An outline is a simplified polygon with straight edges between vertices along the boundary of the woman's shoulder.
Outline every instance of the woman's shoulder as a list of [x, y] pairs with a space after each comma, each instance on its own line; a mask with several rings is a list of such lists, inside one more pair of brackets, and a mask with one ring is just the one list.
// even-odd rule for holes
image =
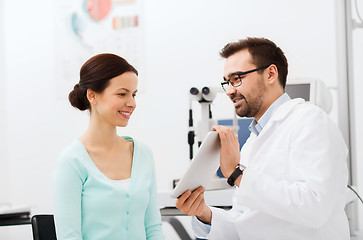
[[63, 149], [60, 153], [57, 160], [54, 176], [56, 182], [60, 179], [64, 179], [64, 177], [68, 177], [77, 176], [84, 181], [87, 177], [89, 170], [88, 166], [85, 152], [87, 152], [84, 148], [82, 143], [77, 139]]
[[122, 136], [125, 140], [132, 141], [134, 144], [135, 152], [140, 153], [142, 153], [147, 154], [152, 156], [152, 152], [149, 146], [142, 141], [139, 140], [131, 137], [129, 136]]
[[139, 163], [141, 163], [146, 166], [150, 166], [150, 167], [154, 165], [154, 162], [153, 153], [150, 147], [145, 143], [144, 142], [134, 138], [131, 138], [134, 144], [134, 159]]
[[58, 162], [64, 164], [74, 163], [76, 161], [78, 162], [79, 160], [84, 158], [84, 151], [82, 143], [77, 139], [63, 149], [60, 153], [58, 158]]
[[137, 149], [142, 152], [146, 154], [152, 155], [152, 151], [150, 147], [148, 145], [143, 142], [139, 141], [135, 140], [137, 141], [134, 141], [135, 146], [137, 146]]

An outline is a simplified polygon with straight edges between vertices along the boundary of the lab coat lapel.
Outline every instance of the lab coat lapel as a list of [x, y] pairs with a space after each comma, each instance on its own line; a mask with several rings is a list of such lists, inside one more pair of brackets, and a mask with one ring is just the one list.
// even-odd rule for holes
[[[305, 100], [301, 98], [295, 98], [283, 104], [278, 108], [269, 121], [266, 125], [264, 129], [269, 127], [269, 125], [273, 122], [284, 120], [293, 108], [297, 105], [305, 102]], [[262, 130], [261, 134], [263, 132]]]
[[258, 164], [256, 160], [258, 157], [260, 153], [260, 151], [259, 151], [261, 147], [264, 143], [271, 135], [274, 131], [278, 130], [275, 126], [281, 123], [297, 105], [305, 102], [305, 100], [301, 98], [297, 98], [289, 101], [281, 105], [272, 116], [271, 118], [258, 136], [254, 136], [253, 143], [250, 144], [251, 147], [246, 152], [250, 153], [248, 157], [248, 163], [251, 164]]

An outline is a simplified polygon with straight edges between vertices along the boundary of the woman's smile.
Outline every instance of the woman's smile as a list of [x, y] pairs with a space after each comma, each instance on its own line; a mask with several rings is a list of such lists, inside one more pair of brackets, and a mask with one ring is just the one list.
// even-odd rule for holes
[[119, 114], [123, 117], [127, 119], [130, 119], [130, 117], [132, 113], [133, 112], [127, 111], [118, 111]]

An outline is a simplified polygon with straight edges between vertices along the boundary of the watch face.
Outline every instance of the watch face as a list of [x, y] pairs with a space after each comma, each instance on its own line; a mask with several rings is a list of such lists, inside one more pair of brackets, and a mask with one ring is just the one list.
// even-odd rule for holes
[[241, 164], [240, 164], [239, 165], [240, 170], [243, 170], [247, 168], [243, 165]]

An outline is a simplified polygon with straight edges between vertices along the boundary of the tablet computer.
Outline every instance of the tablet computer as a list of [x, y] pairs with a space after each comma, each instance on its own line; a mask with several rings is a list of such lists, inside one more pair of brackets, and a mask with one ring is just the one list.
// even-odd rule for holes
[[197, 153], [192, 160], [189, 167], [172, 192], [171, 195], [172, 198], [177, 198], [181, 195], [186, 191], [189, 190], [193, 191], [200, 186], [204, 186], [205, 187], [216, 173], [220, 165], [220, 149], [221, 147], [218, 132], [214, 131], [210, 131], [205, 138], [202, 143]]

